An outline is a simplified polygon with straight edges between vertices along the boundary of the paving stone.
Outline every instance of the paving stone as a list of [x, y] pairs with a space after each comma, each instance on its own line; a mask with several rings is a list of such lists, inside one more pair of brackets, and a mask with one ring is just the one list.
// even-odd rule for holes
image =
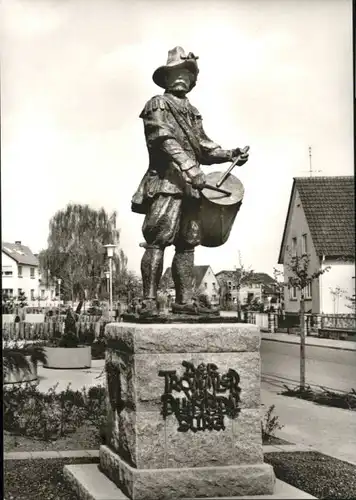
[[[45, 451], [31, 452], [31, 458], [51, 459], [52, 458], [60, 458], [61, 456], [60, 452], [55, 450], [48, 450], [50, 451]], [[83, 454], [79, 455], [77, 456], [83, 456]]]
[[4, 454], [4, 459], [7, 460], [14, 460], [19, 459], [17, 460], [24, 459], [30, 459], [31, 457], [31, 453], [29, 452], [8, 452]]
[[58, 452], [61, 458], [74, 458], [79, 457], [77, 458], [83, 457], [87, 457], [88, 455], [88, 453], [84, 450], [64, 450]]

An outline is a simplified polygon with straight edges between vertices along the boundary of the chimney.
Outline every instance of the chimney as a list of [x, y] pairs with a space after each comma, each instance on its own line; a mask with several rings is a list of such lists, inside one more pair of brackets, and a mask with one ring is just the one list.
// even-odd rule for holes
[[17, 245], [21, 245], [21, 241], [15, 241], [16, 246]]

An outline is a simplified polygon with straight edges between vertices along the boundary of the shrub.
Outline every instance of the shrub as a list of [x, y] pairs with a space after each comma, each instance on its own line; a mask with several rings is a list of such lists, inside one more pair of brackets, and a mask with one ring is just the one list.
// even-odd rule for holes
[[267, 441], [269, 436], [274, 436], [275, 432], [281, 429], [285, 426], [279, 423], [279, 417], [277, 416], [272, 416], [273, 411], [274, 413], [275, 405], [271, 405], [266, 412], [263, 418], [261, 423], [262, 433], [262, 438], [264, 442]]
[[57, 385], [53, 386], [45, 393], [38, 392], [37, 383], [27, 383], [26, 385], [5, 387], [3, 392], [4, 406], [4, 430], [9, 431], [16, 435], [22, 435], [47, 441], [54, 440], [67, 435], [73, 432], [86, 421], [96, 426], [99, 434], [106, 419], [105, 392], [104, 387], [93, 387], [88, 390], [76, 391], [71, 390], [69, 384], [64, 391], [56, 392]]
[[86, 345], [92, 345], [95, 340], [95, 324], [91, 323], [88, 325], [81, 325], [80, 323], [78, 335], [80, 343]]
[[106, 346], [106, 342], [105, 339], [99, 339], [92, 343], [91, 348], [91, 353], [92, 359], [105, 359]]
[[351, 389], [348, 393], [344, 393], [333, 391], [323, 388], [313, 389], [309, 386], [302, 388], [298, 386], [294, 388], [290, 388], [284, 384], [285, 390], [280, 393], [283, 395], [298, 398], [313, 402], [317, 404], [334, 407], [352, 410], [356, 410], [356, 393], [355, 389]]
[[64, 333], [61, 337], [58, 342], [58, 347], [73, 348], [78, 347], [79, 343], [79, 341], [78, 337], [76, 333], [68, 332], [69, 333]]

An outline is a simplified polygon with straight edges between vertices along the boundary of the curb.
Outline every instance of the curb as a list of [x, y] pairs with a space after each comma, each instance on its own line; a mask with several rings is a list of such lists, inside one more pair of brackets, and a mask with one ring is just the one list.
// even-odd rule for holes
[[[353, 347], [331, 345], [312, 343], [306, 342], [306, 347], [312, 347], [327, 348], [332, 349], [343, 350], [347, 351], [354, 352], [356, 351], [356, 345]], [[288, 344], [299, 345], [299, 341], [288, 340], [284, 339], [276, 338], [269, 337], [262, 335], [260, 339], [275, 342], [286, 343]]]
[[4, 453], [4, 460], [18, 460], [35, 459], [74, 458], [78, 458], [99, 457], [99, 450], [69, 450], [59, 451], [52, 450], [48, 451], [24, 452], [10, 452]]

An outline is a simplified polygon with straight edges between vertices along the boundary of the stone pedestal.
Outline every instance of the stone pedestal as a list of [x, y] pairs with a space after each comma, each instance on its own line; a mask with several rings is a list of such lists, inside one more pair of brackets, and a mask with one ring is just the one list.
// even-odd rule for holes
[[221, 497], [272, 494], [275, 480], [272, 466], [263, 463], [260, 404], [260, 332], [256, 326], [241, 324], [141, 324], [118, 323], [107, 325], [108, 350], [106, 355], [108, 408], [107, 445], [100, 447], [100, 469], [132, 500], [143, 500], [206, 497]]

